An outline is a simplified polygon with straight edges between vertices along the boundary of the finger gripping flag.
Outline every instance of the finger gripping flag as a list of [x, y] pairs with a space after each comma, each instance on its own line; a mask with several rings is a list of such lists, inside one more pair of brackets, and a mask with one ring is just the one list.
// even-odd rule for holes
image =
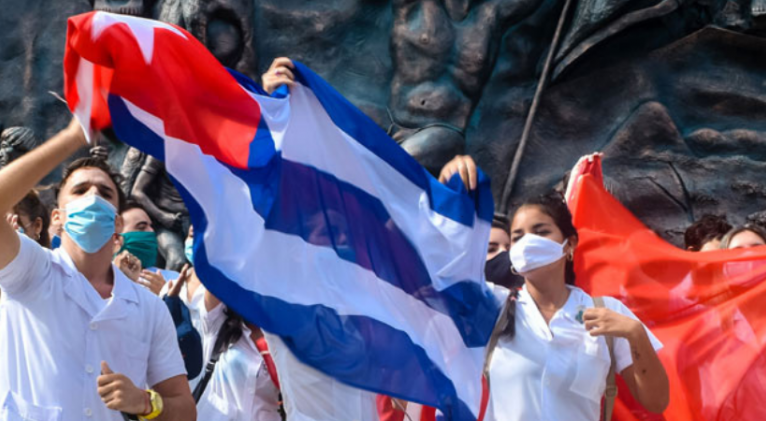
[[86, 129], [101, 129], [111, 124], [121, 140], [164, 161], [168, 173], [184, 199], [195, 227], [194, 264], [199, 277], [210, 291], [251, 322], [280, 337], [299, 360], [351, 386], [439, 408], [449, 420], [476, 420], [479, 411], [484, 350], [500, 309], [482, 279], [493, 206], [487, 178], [480, 173], [478, 189], [467, 193], [457, 176], [446, 187], [434, 179], [376, 125], [303, 64], [295, 63], [296, 86], [270, 98], [248, 78], [222, 67], [198, 41], [177, 26], [138, 18], [94, 12], [70, 18], [65, 63], [66, 97], [71, 110]]

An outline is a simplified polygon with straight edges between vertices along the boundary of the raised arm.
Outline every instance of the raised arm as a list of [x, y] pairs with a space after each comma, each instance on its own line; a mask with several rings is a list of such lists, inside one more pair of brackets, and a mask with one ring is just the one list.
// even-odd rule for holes
[[448, 183], [454, 174], [458, 173], [460, 176], [467, 190], [474, 190], [477, 185], [478, 173], [476, 164], [470, 156], [466, 155], [457, 155], [443, 167], [438, 178], [440, 182], [444, 184]]
[[290, 59], [285, 57], [281, 57], [274, 60], [266, 73], [262, 77], [262, 86], [266, 92], [270, 94], [283, 85], [291, 87], [295, 84], [293, 75], [294, 65]]
[[[17, 203], [50, 172], [76, 151], [87, 144], [82, 129], [74, 118], [67, 127], [58, 133], [42, 145], [9, 164], [0, 171], [0, 215], [5, 215]], [[6, 267], [18, 254], [20, 242], [17, 235], [5, 218], [0, 218], [0, 269]]]

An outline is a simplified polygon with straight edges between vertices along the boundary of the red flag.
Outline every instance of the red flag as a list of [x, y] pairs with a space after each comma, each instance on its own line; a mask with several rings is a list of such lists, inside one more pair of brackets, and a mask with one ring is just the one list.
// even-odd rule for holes
[[604, 189], [601, 175], [600, 156], [582, 160], [575, 169], [567, 197], [580, 238], [575, 265], [578, 285], [594, 296], [610, 296], [620, 299], [641, 319], [665, 345], [659, 354], [670, 380], [670, 405], [661, 417], [646, 413], [631, 397], [625, 385], [621, 385], [619, 399], [615, 409], [615, 419], [622, 421], [653, 419], [680, 420], [753, 421], [766, 419], [766, 406], [760, 402], [766, 391], [766, 310], [766, 247], [698, 253], [682, 250], [664, 241], [639, 221]]

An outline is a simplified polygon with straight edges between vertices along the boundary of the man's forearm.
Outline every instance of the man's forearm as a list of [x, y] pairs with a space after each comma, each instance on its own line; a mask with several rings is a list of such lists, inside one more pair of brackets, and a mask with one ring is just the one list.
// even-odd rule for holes
[[86, 143], [81, 129], [71, 125], [58, 133], [42, 145], [9, 164], [0, 171], [0, 214], [4, 215], [17, 203], [49, 173], [57, 166]]
[[4, 216], [34, 187], [51, 171], [64, 160], [86, 143], [82, 130], [74, 120], [69, 126], [42, 145], [9, 164], [0, 171], [0, 217], [0, 246], [0, 268], [4, 268], [17, 256], [20, 245], [19, 238]]
[[183, 421], [196, 420], [197, 418], [195, 403], [191, 395], [183, 395], [185, 396], [163, 397], [163, 412], [154, 420], [161, 421]]

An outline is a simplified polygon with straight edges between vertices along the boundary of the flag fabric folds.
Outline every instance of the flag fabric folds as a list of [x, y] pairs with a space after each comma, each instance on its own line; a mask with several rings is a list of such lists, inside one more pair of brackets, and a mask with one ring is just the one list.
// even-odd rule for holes
[[661, 417], [642, 411], [622, 384], [614, 418], [621, 421], [636, 420], [662, 420], [753, 421], [766, 419], [766, 407], [759, 401], [766, 392], [766, 314], [763, 309], [766, 297], [766, 247], [698, 253], [681, 250], [663, 240], [646, 227], [604, 189], [599, 157], [580, 161], [573, 171], [567, 198], [580, 238], [576, 260], [577, 284], [595, 296], [613, 296], [623, 301], [652, 331], [665, 345], [659, 355], [670, 378], [670, 405]]
[[493, 208], [487, 177], [481, 175], [478, 189], [467, 193], [456, 176], [446, 187], [434, 179], [368, 118], [305, 66], [295, 62], [296, 86], [270, 97], [245, 76], [223, 68], [203, 46], [183, 29], [161, 22], [95, 11], [70, 18], [65, 63], [65, 94], [71, 110], [87, 130], [112, 126], [121, 140], [164, 161], [168, 173], [186, 202], [195, 229], [194, 262], [198, 275], [209, 290], [246, 319], [279, 336], [299, 360], [351, 386], [437, 407], [451, 420], [475, 420], [479, 412], [484, 349], [500, 309], [483, 281], [483, 267]]

